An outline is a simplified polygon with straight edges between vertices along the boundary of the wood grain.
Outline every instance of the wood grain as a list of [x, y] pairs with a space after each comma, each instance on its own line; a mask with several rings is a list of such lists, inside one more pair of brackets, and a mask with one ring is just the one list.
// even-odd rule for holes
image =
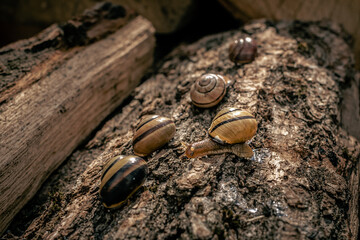
[[[72, 56], [51, 71], [44, 74], [40, 73], [46, 66], [28, 73], [24, 78], [39, 75], [39, 79], [24, 89], [0, 106], [0, 130], [1, 134], [0, 147], [1, 154], [0, 171], [0, 232], [4, 231], [14, 216], [36, 192], [45, 180], [93, 130], [96, 126], [124, 100], [138, 83], [152, 62], [155, 43], [154, 30], [150, 22], [139, 16], [134, 19], [113, 34], [88, 46], [77, 48]], [[52, 60], [47, 61], [52, 64]]]

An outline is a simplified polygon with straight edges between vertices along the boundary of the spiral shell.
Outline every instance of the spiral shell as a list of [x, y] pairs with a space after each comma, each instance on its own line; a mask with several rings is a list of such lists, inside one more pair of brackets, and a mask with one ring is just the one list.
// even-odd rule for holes
[[216, 74], [205, 74], [198, 78], [192, 86], [190, 92], [190, 97], [194, 105], [201, 108], [208, 108], [216, 105], [222, 100], [226, 93], [227, 88], [230, 83], [229, 79], [223, 76]]
[[218, 113], [214, 118], [208, 131], [209, 136], [215, 141], [222, 144], [228, 144], [243, 143], [252, 138], [255, 134], [257, 130], [257, 122], [253, 115], [246, 111], [241, 110], [236, 108], [225, 108]]
[[106, 165], [103, 170], [103, 173], [101, 177], [101, 182], [100, 189], [99, 193], [105, 207], [110, 208], [115, 208], [120, 206], [138, 190], [141, 186], [145, 180], [148, 173], [148, 168], [145, 160], [137, 156], [128, 156], [120, 155], [111, 159]]
[[229, 57], [231, 61], [237, 64], [246, 63], [253, 61], [255, 59], [257, 52], [257, 47], [255, 42], [252, 38], [248, 37], [244, 38], [241, 38], [237, 40], [236, 40], [230, 45], [229, 50]]
[[133, 139], [133, 149], [135, 154], [139, 156], [146, 156], [150, 154], [164, 145], [168, 142], [174, 137], [176, 129], [174, 122], [170, 118], [163, 117], [156, 115], [149, 115], [142, 118], [137, 127]]

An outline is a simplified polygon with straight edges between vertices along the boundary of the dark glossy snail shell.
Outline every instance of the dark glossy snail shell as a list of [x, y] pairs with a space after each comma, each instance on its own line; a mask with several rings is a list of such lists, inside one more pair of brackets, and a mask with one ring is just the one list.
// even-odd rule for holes
[[143, 117], [137, 126], [135, 132], [133, 139], [133, 149], [135, 154], [139, 156], [147, 156], [167, 143], [174, 137], [176, 129], [174, 122], [170, 118], [163, 117], [156, 115], [149, 115]]
[[227, 88], [231, 81], [227, 78], [218, 74], [205, 74], [198, 78], [192, 86], [190, 92], [190, 97], [194, 105], [201, 108], [208, 108], [216, 105], [222, 100], [226, 93]]
[[257, 130], [257, 122], [254, 116], [248, 112], [235, 108], [225, 108], [218, 113], [214, 118], [208, 131], [209, 136], [215, 141], [222, 144], [230, 144], [243, 143], [251, 139], [255, 134]]
[[120, 206], [140, 188], [145, 180], [148, 173], [148, 168], [145, 160], [137, 156], [127, 156], [121, 155], [111, 159], [106, 165], [103, 170], [101, 178], [101, 182], [100, 189], [99, 193], [105, 207], [110, 208], [115, 208]]
[[246, 38], [241, 38], [237, 40], [236, 40], [230, 45], [229, 50], [229, 57], [231, 61], [237, 64], [246, 63], [248, 63], [254, 60], [257, 54], [257, 47], [256, 43], [253, 39], [249, 37], [244, 37]]

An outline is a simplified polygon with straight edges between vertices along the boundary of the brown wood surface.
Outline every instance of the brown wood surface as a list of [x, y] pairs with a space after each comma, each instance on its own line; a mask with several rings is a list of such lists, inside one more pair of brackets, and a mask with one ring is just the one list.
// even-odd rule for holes
[[[206, 37], [190, 45], [182, 45], [172, 52], [154, 74], [134, 91], [131, 101], [125, 106], [97, 132], [95, 137], [83, 147], [77, 150], [61, 168], [46, 183], [40, 192], [19, 214], [2, 238], [69, 239], [285, 239], [356, 239], [358, 235], [359, 143], [340, 127], [341, 103], [343, 90], [356, 80], [351, 50], [340, 27], [329, 23], [316, 23], [259, 21], [247, 25], [242, 29]], [[168, 144], [148, 157], [149, 175], [142, 189], [129, 200], [126, 205], [116, 210], [108, 210], [103, 207], [98, 194], [101, 171], [107, 160], [118, 154], [132, 154], [131, 140], [136, 122], [144, 114], [159, 114], [174, 119], [177, 131], [173, 140]], [[258, 130], [251, 144], [257, 156], [251, 160], [242, 159], [230, 154], [224, 154], [192, 159], [184, 158], [182, 142], [189, 143], [204, 139], [212, 119], [219, 110], [230, 105], [250, 111], [258, 121]], [[224, 75], [234, 81], [220, 105], [210, 109], [200, 109], [193, 106], [189, 98], [190, 86], [198, 76], [210, 72]], [[257, 58], [252, 63], [235, 66], [228, 58], [228, 47], [232, 40], [247, 35], [253, 36], [259, 45]]]
[[360, 1], [356, 0], [348, 0], [338, 1], [332, 0], [328, 1], [324, 0], [274, 0], [270, 1], [266, 0], [218, 0], [236, 18], [245, 21], [258, 18], [264, 18], [276, 20], [292, 20], [311, 21], [330, 20], [339, 24], [342, 24], [345, 29], [351, 34], [354, 39], [354, 46], [357, 68], [360, 69]]
[[0, 50], [2, 73], [1, 85], [0, 126], [1, 137], [0, 142], [0, 232], [4, 231], [14, 216], [34, 195], [44, 181], [99, 124], [107, 116], [125, 99], [136, 86], [152, 63], [155, 44], [154, 30], [150, 22], [142, 17], [135, 17], [130, 13], [115, 15], [109, 11], [115, 6], [100, 4], [94, 9], [85, 13], [81, 18], [72, 20], [61, 26], [56, 25], [52, 26], [36, 37], [12, 44]]

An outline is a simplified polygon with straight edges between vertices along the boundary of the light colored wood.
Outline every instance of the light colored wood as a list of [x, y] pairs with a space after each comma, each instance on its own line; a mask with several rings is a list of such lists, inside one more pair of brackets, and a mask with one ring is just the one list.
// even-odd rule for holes
[[154, 30], [150, 22], [142, 17], [136, 17], [121, 29], [106, 38], [86, 47], [80, 48], [77, 53], [56, 69], [46, 75], [41, 74], [42, 78], [17, 94], [0, 106], [0, 131], [1, 135], [0, 146], [0, 232], [4, 231], [14, 216], [36, 192], [44, 181], [94, 129], [109, 114], [128, 96], [131, 91], [139, 82], [144, 73], [152, 63], [155, 43]]
[[218, 0], [236, 18], [245, 21], [257, 18], [267, 18], [277, 20], [293, 20], [297, 19], [303, 21], [307, 21], [330, 20], [342, 24], [347, 31], [355, 38], [354, 47], [357, 66], [360, 67], [360, 1], [356, 0], [345, 0], [341, 1], [331, 0], [330, 1], [324, 0], [255, 0]]

